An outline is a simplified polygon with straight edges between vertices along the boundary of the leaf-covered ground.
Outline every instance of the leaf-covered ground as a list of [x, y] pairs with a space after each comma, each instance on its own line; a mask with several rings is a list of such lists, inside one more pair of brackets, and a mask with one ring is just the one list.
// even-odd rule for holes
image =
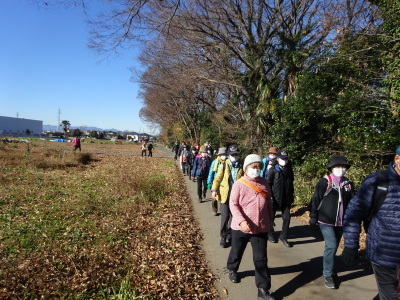
[[172, 159], [156, 157], [152, 158], [128, 155], [90, 154], [86, 152], [105, 153], [140, 153], [139, 145], [82, 143], [82, 153], [71, 153], [71, 143], [56, 143], [45, 141], [36, 141], [29, 144], [0, 143], [0, 299], [215, 299], [219, 298], [213, 283], [215, 279], [206, 266], [204, 253], [200, 247], [201, 233], [192, 215], [192, 207], [182, 179]]

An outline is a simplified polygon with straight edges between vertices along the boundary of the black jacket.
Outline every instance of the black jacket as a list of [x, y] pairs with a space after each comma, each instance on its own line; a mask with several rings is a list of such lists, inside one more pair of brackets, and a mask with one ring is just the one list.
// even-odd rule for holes
[[[315, 188], [314, 194], [311, 200], [310, 213], [310, 218], [315, 219], [323, 223], [337, 226], [337, 216], [339, 208], [339, 188], [332, 187], [328, 194], [326, 194], [328, 185], [328, 181], [325, 177], [320, 179]], [[354, 188], [352, 183], [345, 177], [343, 179], [343, 184], [340, 190], [343, 206], [343, 217], [349, 202], [354, 194]]]
[[281, 209], [291, 206], [294, 201], [294, 185], [293, 187], [294, 175], [293, 170], [290, 162], [284, 167], [282, 167], [278, 164], [268, 170], [268, 181], [272, 191], [272, 197], [275, 205], [277, 205]]

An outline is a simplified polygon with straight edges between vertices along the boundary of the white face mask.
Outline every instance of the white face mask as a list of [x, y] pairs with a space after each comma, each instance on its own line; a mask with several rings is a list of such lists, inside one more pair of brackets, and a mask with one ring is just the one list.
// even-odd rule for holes
[[222, 161], [226, 160], [227, 156], [226, 155], [222, 155], [220, 156], [221, 160], [224, 160]]
[[249, 168], [248, 168], [246, 173], [247, 173], [248, 176], [252, 178], [255, 178], [260, 176], [260, 171], [259, 169]]
[[279, 159], [278, 164], [279, 162], [279, 165], [283, 167], [284, 166], [287, 164], [287, 160]]
[[231, 162], [236, 162], [239, 158], [240, 157], [236, 156], [229, 155], [229, 158]]
[[332, 171], [333, 174], [338, 177], [343, 177], [345, 174], [347, 170], [348, 169], [342, 168], [333, 168]]
[[272, 159], [275, 159], [276, 157], [277, 156], [273, 154], [269, 154], [269, 156], [268, 157]]

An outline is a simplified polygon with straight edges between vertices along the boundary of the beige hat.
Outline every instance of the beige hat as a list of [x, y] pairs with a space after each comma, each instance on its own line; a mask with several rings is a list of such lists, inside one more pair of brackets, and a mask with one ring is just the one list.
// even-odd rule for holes
[[227, 151], [226, 147], [222, 147], [218, 149], [218, 154], [216, 155], [227, 155]]

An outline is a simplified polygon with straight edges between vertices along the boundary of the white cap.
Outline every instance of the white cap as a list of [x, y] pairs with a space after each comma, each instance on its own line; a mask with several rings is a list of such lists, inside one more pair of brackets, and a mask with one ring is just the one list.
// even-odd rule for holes
[[253, 163], [262, 163], [262, 159], [259, 155], [255, 154], [250, 154], [245, 158], [243, 166], [243, 170], [245, 170], [247, 166]]

